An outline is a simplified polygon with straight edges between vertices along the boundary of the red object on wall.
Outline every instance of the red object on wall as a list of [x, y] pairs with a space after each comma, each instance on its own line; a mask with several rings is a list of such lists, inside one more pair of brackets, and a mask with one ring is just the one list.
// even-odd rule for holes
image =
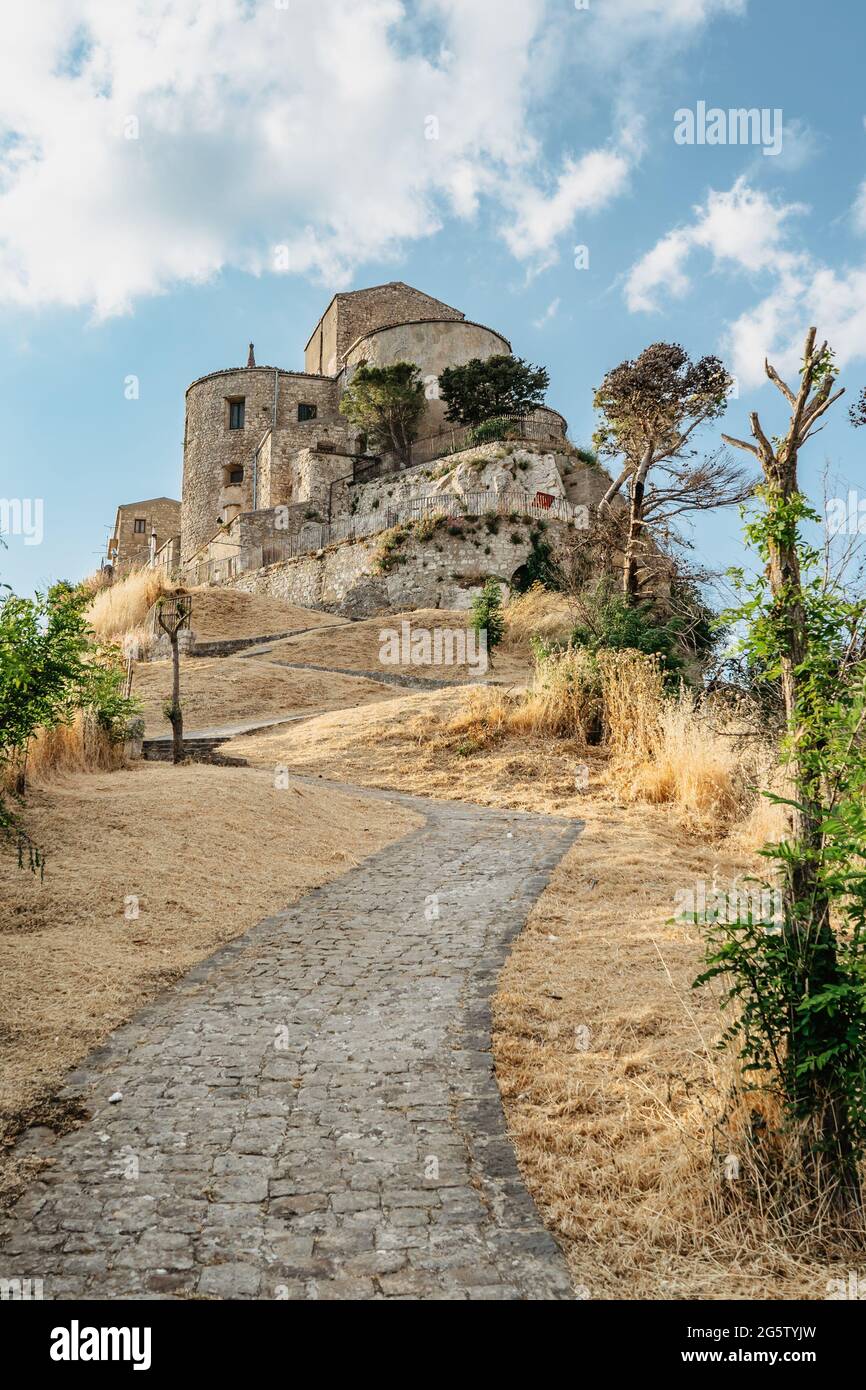
[[550, 508], [554, 501], [554, 495], [538, 491], [534, 499], [534, 505], [545, 508]]

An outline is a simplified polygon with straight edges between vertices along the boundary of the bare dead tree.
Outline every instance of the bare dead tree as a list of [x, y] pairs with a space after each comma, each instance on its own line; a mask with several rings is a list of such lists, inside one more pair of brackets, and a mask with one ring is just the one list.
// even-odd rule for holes
[[190, 608], [189, 601], [179, 597], [157, 600], [156, 615], [159, 626], [167, 634], [171, 646], [172, 668], [172, 696], [165, 710], [172, 729], [172, 758], [174, 765], [183, 761], [183, 716], [180, 695], [180, 672], [178, 634], [181, 628], [188, 623]]
[[[829, 364], [827, 342], [816, 349], [816, 328], [810, 328], [806, 336], [800, 384], [796, 394], [766, 360], [765, 372], [792, 409], [786, 435], [771, 440], [764, 431], [757, 412], [750, 413], [750, 425], [754, 443], [723, 434], [724, 442], [752, 454], [761, 464], [765, 486], [785, 504], [799, 493], [798, 460], [799, 451], [814, 434], [819, 421], [844, 392], [844, 388], [834, 391], [836, 376]], [[798, 671], [806, 659], [808, 639], [796, 537], [791, 527], [770, 538], [768, 572], [771, 593], [789, 636], [781, 660], [782, 684], [787, 717], [793, 726], [798, 706]], [[798, 730], [794, 728], [791, 771], [800, 804], [793, 809], [793, 836], [817, 852], [820, 844], [821, 796], [814, 769], [805, 765], [798, 754]]]

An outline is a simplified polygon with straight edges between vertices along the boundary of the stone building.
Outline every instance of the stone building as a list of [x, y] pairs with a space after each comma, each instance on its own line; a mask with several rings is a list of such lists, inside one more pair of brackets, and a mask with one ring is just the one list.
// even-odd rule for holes
[[122, 573], [130, 569], [146, 565], [159, 553], [178, 540], [181, 523], [181, 502], [164, 496], [121, 505], [117, 509], [113, 531], [107, 545], [107, 562], [117, 572]]
[[[425, 458], [436, 456], [436, 440], [450, 432], [434, 386], [443, 368], [512, 351], [509, 341], [495, 330], [467, 320], [461, 311], [399, 281], [370, 288], [334, 296], [306, 343], [304, 373], [257, 365], [251, 344], [246, 366], [213, 372], [193, 382], [186, 392], [181, 529], [181, 563], [190, 566], [207, 551], [218, 554], [222, 534], [239, 517], [251, 518], [244, 530], [261, 534], [278, 507], [290, 534], [299, 531], [311, 517], [333, 519], [334, 485], [350, 476], [365, 441], [340, 413], [340, 399], [357, 366], [363, 361], [384, 366], [400, 361], [415, 362], [429, 389], [417, 445]], [[553, 441], [564, 439], [566, 422], [555, 411], [543, 411]], [[345, 489], [336, 494], [345, 502]]]

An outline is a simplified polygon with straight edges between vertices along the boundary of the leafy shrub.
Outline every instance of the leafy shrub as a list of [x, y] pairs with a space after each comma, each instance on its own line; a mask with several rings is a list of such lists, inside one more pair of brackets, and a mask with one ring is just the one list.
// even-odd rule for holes
[[505, 623], [502, 611], [502, 599], [500, 585], [494, 577], [488, 577], [480, 594], [473, 599], [470, 625], [478, 633], [486, 632], [487, 651], [489, 656], [502, 640], [505, 630]]
[[[518, 438], [519, 431], [514, 422], [505, 417], [496, 417], [485, 421], [471, 428], [469, 442], [474, 445], [503, 440]], [[481, 463], [482, 468], [486, 460]]]
[[377, 550], [373, 558], [373, 572], [380, 574], [387, 574], [399, 565], [406, 562], [406, 557], [401, 552], [409, 536], [409, 531], [407, 527], [398, 525], [383, 533], [380, 538]]
[[637, 651], [645, 655], [658, 657], [668, 683], [675, 682], [683, 671], [683, 662], [679, 649], [680, 621], [676, 619], [661, 620], [655, 613], [652, 602], [631, 605], [619, 594], [602, 589], [599, 594], [592, 623], [577, 624], [571, 638], [573, 645], [583, 647], [594, 652], [604, 649]]

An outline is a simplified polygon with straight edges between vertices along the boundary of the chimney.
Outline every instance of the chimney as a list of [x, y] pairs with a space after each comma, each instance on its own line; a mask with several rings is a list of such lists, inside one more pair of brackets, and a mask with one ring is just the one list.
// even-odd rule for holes
[[254, 351], [254, 344], [251, 342], [249, 346], [247, 365], [248, 368], [255, 367], [256, 365]]

